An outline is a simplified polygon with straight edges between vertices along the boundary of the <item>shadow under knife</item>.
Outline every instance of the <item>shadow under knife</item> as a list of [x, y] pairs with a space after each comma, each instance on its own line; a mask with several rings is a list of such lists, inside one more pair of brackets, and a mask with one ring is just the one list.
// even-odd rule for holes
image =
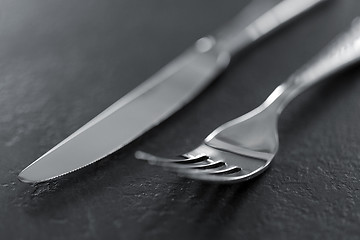
[[18, 191], [16, 204], [21, 207], [30, 214], [49, 214], [60, 211], [69, 204], [75, 204], [80, 201], [86, 199], [91, 199], [104, 193], [107, 188], [119, 188], [121, 191], [122, 181], [127, 178], [131, 178], [133, 171], [139, 171], [144, 167], [148, 167], [145, 163], [141, 164], [134, 160], [133, 153], [138, 144], [134, 143], [126, 147], [111, 154], [103, 159], [88, 166], [66, 175], [47, 182], [31, 185], [27, 185], [23, 184]]

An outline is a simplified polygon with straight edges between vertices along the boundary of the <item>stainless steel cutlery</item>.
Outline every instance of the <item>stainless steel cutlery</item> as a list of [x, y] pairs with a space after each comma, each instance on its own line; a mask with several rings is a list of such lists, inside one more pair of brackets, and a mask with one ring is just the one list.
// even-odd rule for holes
[[[115, 103], [107, 109], [28, 166], [18, 175], [21, 181], [29, 183], [36, 183], [46, 181], [74, 171], [97, 161], [129, 143], [171, 115], [191, 100], [201, 91], [221, 72], [226, 68], [232, 56], [282, 26], [289, 21], [325, 0], [286, 0], [279, 3], [275, 0], [254, 0], [235, 20], [212, 36], [208, 36], [199, 40], [189, 49], [145, 82]], [[228, 131], [223, 131], [220, 135], [207, 143], [217, 145], [220, 138]]]
[[354, 23], [350, 30], [336, 39], [315, 58], [288, 78], [288, 80], [276, 88], [265, 101], [263, 104], [248, 113], [225, 124], [219, 127], [210, 134], [199, 147], [183, 155], [178, 159], [170, 159], [157, 157], [143, 152], [136, 152], [136, 158], [147, 160], [151, 164], [157, 165], [178, 173], [183, 176], [189, 178], [212, 182], [229, 183], [239, 182], [247, 180], [258, 175], [268, 168], [278, 149], [279, 145], [277, 127], [277, 121], [280, 114], [290, 101], [306, 89], [333, 74], [360, 60], [360, 22], [358, 18]]

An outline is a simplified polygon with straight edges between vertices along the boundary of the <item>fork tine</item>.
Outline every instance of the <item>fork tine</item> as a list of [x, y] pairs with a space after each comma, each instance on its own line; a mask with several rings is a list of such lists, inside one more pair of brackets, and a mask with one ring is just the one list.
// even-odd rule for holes
[[183, 159], [174, 159], [159, 157], [145, 152], [139, 151], [138, 150], [135, 154], [136, 159], [145, 160], [152, 163], [169, 163], [186, 164], [197, 163], [202, 162], [208, 160], [208, 157], [204, 155], [202, 155], [194, 157], [187, 157]]
[[209, 158], [205, 156], [194, 157], [190, 157], [189, 159], [178, 160], [159, 157], [143, 152], [136, 152], [135, 154], [136, 158], [140, 159], [145, 160], [152, 164], [157, 165], [168, 168], [173, 169], [176, 171], [179, 169], [199, 169], [197, 170], [204, 169], [208, 169], [217, 168], [225, 166], [225, 163], [222, 161], [209, 161]]
[[219, 168], [225, 166], [225, 163], [221, 161], [217, 161], [215, 162], [211, 162], [197, 165], [195, 164], [189, 164], [183, 165], [185, 164], [171, 163], [164, 163], [158, 164], [156, 163], [154, 164], [162, 166], [166, 168], [172, 169], [175, 171], [180, 171], [181, 169], [186, 170], [190, 170], [190, 169], [202, 171], [215, 168]]
[[254, 176], [252, 174], [236, 175], [235, 176], [231, 175], [222, 175], [207, 173], [203, 173], [199, 171], [195, 173], [184, 171], [180, 173], [182, 177], [190, 178], [195, 180], [199, 180], [208, 182], [225, 183], [229, 183], [229, 184], [246, 181], [247, 180]]
[[218, 175], [233, 174], [241, 171], [241, 168], [240, 168], [236, 166], [228, 167], [226, 165], [221, 168], [202, 169], [179, 169], [178, 172], [180, 174], [211, 174]]
[[135, 153], [135, 157], [142, 160], [145, 160], [154, 165], [163, 167], [168, 170], [176, 173], [183, 177], [207, 182], [220, 183], [233, 183], [242, 182], [254, 177], [264, 171], [270, 162], [264, 162], [261, 159], [261, 164], [257, 163], [249, 164], [249, 160], [253, 161], [255, 160], [241, 157], [241, 166], [231, 163], [227, 163], [224, 159], [230, 160], [235, 157], [238, 162], [240, 155], [233, 156], [233, 154], [216, 149], [216, 154], [211, 146], [202, 145], [191, 152], [181, 155], [186, 159], [171, 159], [160, 157], [154, 155], [139, 151]]

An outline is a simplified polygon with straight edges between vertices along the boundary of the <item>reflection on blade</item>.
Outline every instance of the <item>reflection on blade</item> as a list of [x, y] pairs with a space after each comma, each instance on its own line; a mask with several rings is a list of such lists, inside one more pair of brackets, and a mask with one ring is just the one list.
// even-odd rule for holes
[[212, 37], [206, 37], [199, 40], [195, 46], [166, 66], [158, 73], [103, 112], [30, 165], [19, 174], [19, 179], [24, 182], [33, 183], [46, 181], [71, 172], [88, 165], [102, 158], [129, 143], [168, 117], [191, 100], [213, 80], [219, 73], [225, 69], [229, 62], [230, 56], [242, 50], [282, 26], [289, 21], [326, 0], [286, 0], [278, 3], [278, 0], [253, 0], [245, 10], [232, 22]]
[[111, 106], [106, 110], [30, 165], [19, 174], [19, 179], [24, 182], [42, 182], [68, 173], [90, 164], [117, 150], [130, 142], [169, 116], [189, 101], [211, 81], [220, 70], [227, 66], [229, 59], [228, 55], [221, 54], [210, 48], [205, 52], [201, 52], [194, 48], [180, 57], [151, 79]]

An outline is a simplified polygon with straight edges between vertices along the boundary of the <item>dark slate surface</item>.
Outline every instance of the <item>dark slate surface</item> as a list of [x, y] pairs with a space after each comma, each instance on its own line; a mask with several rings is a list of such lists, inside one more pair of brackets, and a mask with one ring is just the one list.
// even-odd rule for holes
[[130, 145], [88, 168], [49, 184], [31, 186], [18, 182], [17, 174], [35, 159], [140, 83], [187, 47], [196, 39], [224, 23], [243, 7], [247, 1], [231, 0], [190, 0], [174, 1], [152, 0], [79, 0], [75, 1], [1, 0], [0, 6], [0, 239], [257, 239], [358, 239], [360, 234], [360, 71], [357, 67], [338, 75], [310, 90], [294, 101], [283, 114], [279, 125], [281, 148], [270, 169], [260, 177], [246, 183], [229, 186], [219, 186], [183, 179], [134, 159], [133, 155], [137, 148], [168, 157], [193, 148], [213, 129], [220, 124], [244, 113], [261, 103], [272, 89], [311, 57], [339, 32], [347, 28], [350, 22], [360, 11], [360, 2], [348, 0], [334, 1], [308, 15], [300, 21], [235, 60], [227, 71], [190, 105]]

